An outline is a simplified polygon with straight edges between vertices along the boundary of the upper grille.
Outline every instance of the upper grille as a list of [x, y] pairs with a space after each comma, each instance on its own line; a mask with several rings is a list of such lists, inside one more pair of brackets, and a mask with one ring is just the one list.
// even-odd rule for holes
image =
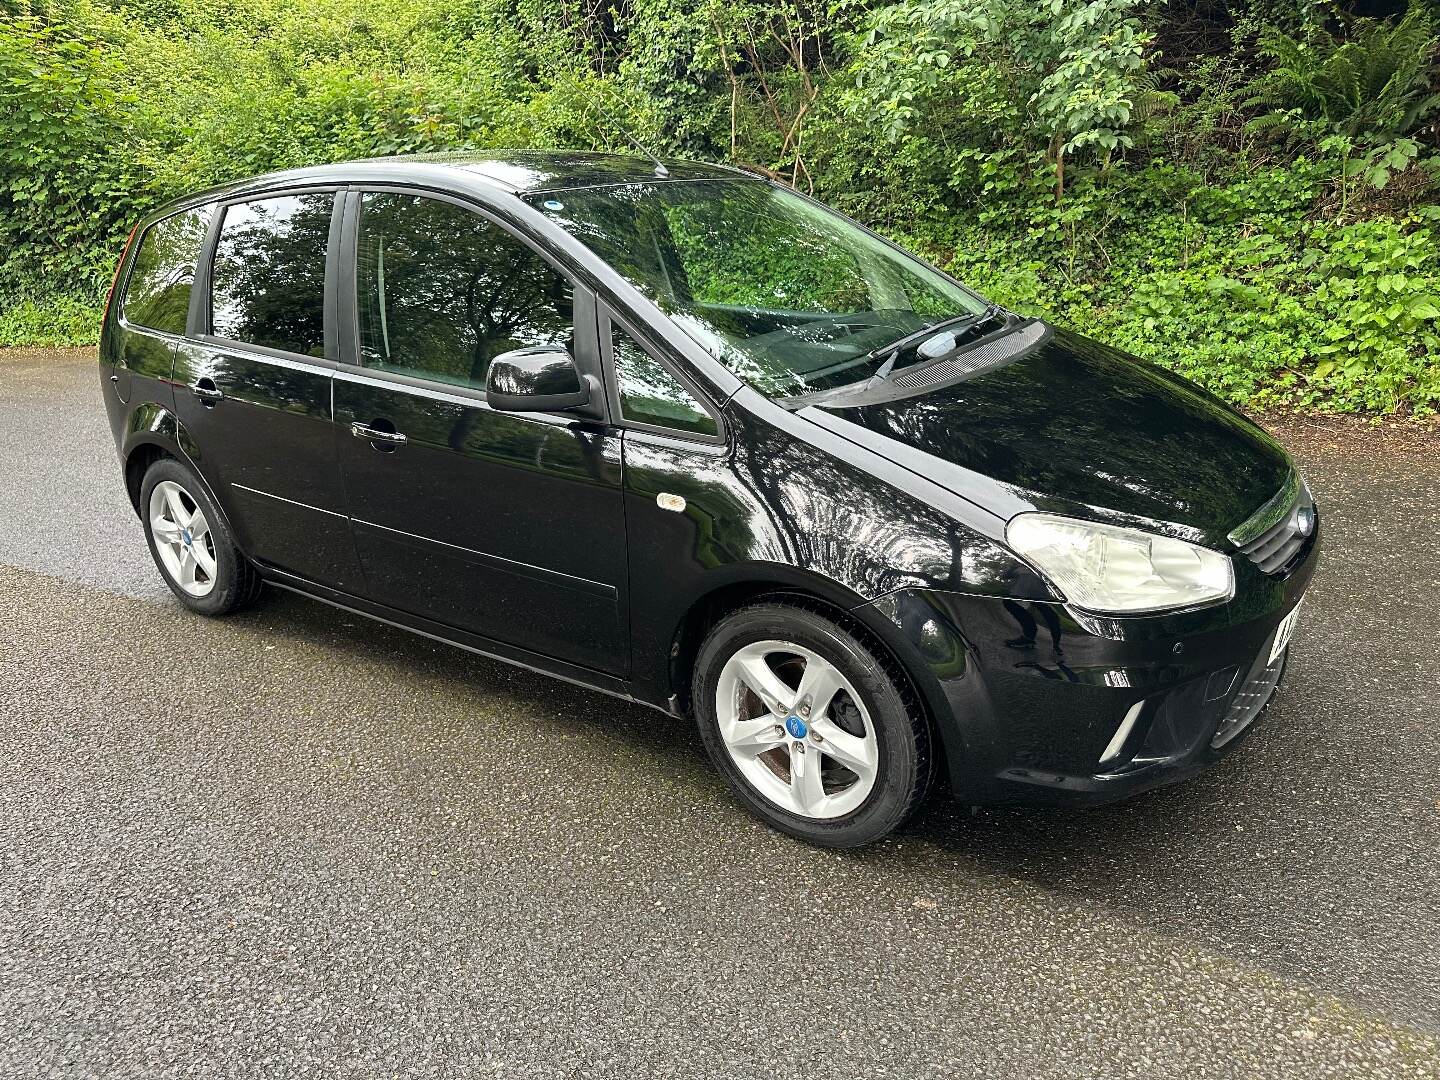
[[1244, 523], [1229, 534], [1229, 538], [1263, 573], [1284, 576], [1298, 561], [1318, 527], [1318, 517], [1313, 498], [1298, 474], [1292, 472], [1285, 486]]

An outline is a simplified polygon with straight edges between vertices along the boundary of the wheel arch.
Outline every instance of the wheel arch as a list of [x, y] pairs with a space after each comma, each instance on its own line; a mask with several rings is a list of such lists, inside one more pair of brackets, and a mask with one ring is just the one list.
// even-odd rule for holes
[[827, 618], [852, 634], [871, 650], [896, 680], [903, 695], [921, 711], [933, 737], [937, 777], [949, 776], [948, 751], [950, 724], [940, 722], [945, 704], [943, 691], [918, 658], [907, 659], [908, 645], [895, 628], [864, 599], [833, 582], [803, 580], [778, 575], [723, 582], [696, 598], [680, 619], [672, 635], [668, 659], [668, 674], [672, 712], [692, 716], [691, 688], [700, 646], [711, 629], [736, 611], [763, 602], [784, 603], [810, 610]]
[[219, 506], [219, 501], [199, 466], [199, 451], [189, 433], [170, 409], [153, 402], [147, 402], [133, 409], [126, 427], [121, 454], [125, 487], [133, 509], [141, 516], [140, 491], [145, 473], [155, 461], [165, 458], [177, 460], [191, 469], [205, 488], [208, 496]]
[[144, 476], [155, 462], [164, 459], [178, 460], [177, 456], [161, 443], [155, 442], [142, 442], [135, 446], [127, 456], [124, 463], [124, 479], [126, 491], [133, 509], [137, 516], [143, 516], [140, 501], [141, 490]]

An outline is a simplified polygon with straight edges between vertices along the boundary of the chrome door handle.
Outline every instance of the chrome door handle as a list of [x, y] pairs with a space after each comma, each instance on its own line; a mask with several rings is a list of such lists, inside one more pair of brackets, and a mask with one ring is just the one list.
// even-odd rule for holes
[[197, 397], [209, 402], [217, 402], [223, 399], [224, 395], [222, 391], [212, 385], [208, 386], [197, 384], [191, 387], [193, 394]]
[[408, 440], [404, 434], [379, 430], [359, 422], [352, 422], [350, 426], [352, 434], [355, 437], [397, 446], [406, 444]]

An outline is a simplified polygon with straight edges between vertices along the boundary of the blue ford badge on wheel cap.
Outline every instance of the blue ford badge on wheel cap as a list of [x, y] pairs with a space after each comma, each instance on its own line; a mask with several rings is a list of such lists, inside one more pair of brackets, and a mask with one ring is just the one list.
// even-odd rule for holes
[[785, 724], [786, 729], [791, 736], [797, 739], [804, 738], [808, 730], [806, 723], [797, 715], [793, 714], [787, 717]]

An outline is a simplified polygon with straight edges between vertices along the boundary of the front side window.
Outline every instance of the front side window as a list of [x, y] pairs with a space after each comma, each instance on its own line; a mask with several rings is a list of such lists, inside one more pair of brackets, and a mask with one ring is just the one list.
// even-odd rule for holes
[[846, 219], [784, 188], [738, 178], [633, 184], [541, 193], [531, 197], [536, 207], [583, 242], [670, 315], [682, 329], [745, 380], [771, 396], [796, 395], [854, 383], [874, 374], [887, 359], [889, 345], [938, 324], [983, 312], [985, 302], [924, 263], [888, 245]]
[[612, 326], [612, 352], [622, 416], [633, 422], [711, 436], [719, 434], [715, 420], [676, 377], [618, 326]]
[[454, 204], [420, 196], [379, 192], [363, 194], [359, 224], [357, 282], [362, 360], [365, 366], [483, 390], [490, 361], [501, 353], [531, 346], [554, 345], [573, 351], [573, 291], [570, 283], [524, 243], [477, 213]]
[[314, 193], [267, 198], [226, 207], [211, 273], [211, 331], [216, 337], [308, 356], [324, 357], [324, 303], [326, 256], [334, 199], [333, 193]]
[[181, 212], [150, 225], [141, 237], [127, 283], [122, 309], [127, 321], [137, 326], [179, 335], [185, 333], [196, 261], [212, 215], [211, 206]]

